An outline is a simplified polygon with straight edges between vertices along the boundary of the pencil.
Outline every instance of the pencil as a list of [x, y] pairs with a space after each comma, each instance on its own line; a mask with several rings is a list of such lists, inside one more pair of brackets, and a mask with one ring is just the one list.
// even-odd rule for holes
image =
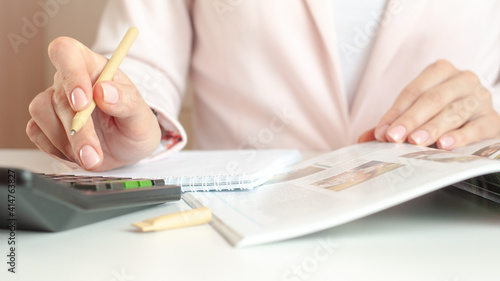
[[174, 213], [152, 218], [143, 221], [131, 224], [136, 227], [141, 231], [144, 232], [164, 230], [171, 229], [180, 228], [203, 224], [210, 222], [212, 218], [212, 214], [209, 208], [205, 207], [194, 209], [186, 211]]
[[[136, 38], [138, 34], [138, 29], [135, 27], [131, 27], [126, 33], [108, 62], [101, 73], [96, 82], [112, 80], [120, 65]], [[71, 130], [70, 135], [72, 136], [82, 128], [88, 120], [96, 106], [95, 102], [92, 100], [88, 108], [84, 110], [77, 112], [72, 121]]]

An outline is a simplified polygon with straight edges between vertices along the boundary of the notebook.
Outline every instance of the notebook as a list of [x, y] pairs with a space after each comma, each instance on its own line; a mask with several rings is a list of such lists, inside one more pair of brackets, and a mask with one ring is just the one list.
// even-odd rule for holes
[[267, 150], [240, 150], [182, 151], [160, 160], [150, 160], [126, 167], [105, 172], [90, 172], [80, 169], [76, 169], [63, 174], [87, 176], [125, 177], [140, 178], [163, 179], [167, 185], [180, 185], [183, 192], [196, 191], [213, 191], [243, 189], [251, 189], [264, 183], [274, 175], [283, 171], [285, 167], [301, 160], [301, 153], [297, 150], [273, 149]]

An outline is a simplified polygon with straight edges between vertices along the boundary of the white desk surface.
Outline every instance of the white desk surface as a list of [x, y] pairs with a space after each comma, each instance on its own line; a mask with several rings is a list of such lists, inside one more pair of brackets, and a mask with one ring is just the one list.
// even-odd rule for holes
[[[153, 233], [138, 233], [130, 226], [131, 222], [188, 208], [183, 202], [168, 204], [60, 233], [42, 233], [18, 231], [16, 237], [18, 250], [16, 274], [7, 273], [7, 230], [0, 230], [0, 280], [96, 280], [111, 281], [190, 280], [424, 280], [451, 281], [478, 280], [500, 280], [500, 207], [456, 189], [444, 189], [363, 219], [307, 236], [271, 244], [239, 249], [232, 248], [210, 225]], [[0, 150], [0, 166], [20, 166], [39, 171], [61, 167], [50, 158], [35, 150]]]

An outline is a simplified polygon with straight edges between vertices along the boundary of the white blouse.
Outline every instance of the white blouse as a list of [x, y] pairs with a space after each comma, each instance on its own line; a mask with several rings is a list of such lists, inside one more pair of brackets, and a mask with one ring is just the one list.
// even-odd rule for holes
[[338, 43], [341, 72], [342, 78], [350, 106], [358, 85], [377, 34], [377, 30], [380, 25], [378, 22], [385, 6], [386, 0], [333, 0], [332, 5], [334, 24]]

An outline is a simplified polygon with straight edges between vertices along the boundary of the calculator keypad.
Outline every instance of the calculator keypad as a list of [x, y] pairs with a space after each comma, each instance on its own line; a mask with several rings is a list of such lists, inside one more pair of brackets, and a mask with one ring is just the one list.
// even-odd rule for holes
[[165, 186], [165, 181], [161, 179], [145, 179], [112, 177], [92, 176], [61, 175], [57, 174], [41, 174], [51, 180], [55, 180], [69, 186], [80, 190], [93, 191], [101, 191], [120, 190], [127, 189], [146, 188], [156, 186]]

